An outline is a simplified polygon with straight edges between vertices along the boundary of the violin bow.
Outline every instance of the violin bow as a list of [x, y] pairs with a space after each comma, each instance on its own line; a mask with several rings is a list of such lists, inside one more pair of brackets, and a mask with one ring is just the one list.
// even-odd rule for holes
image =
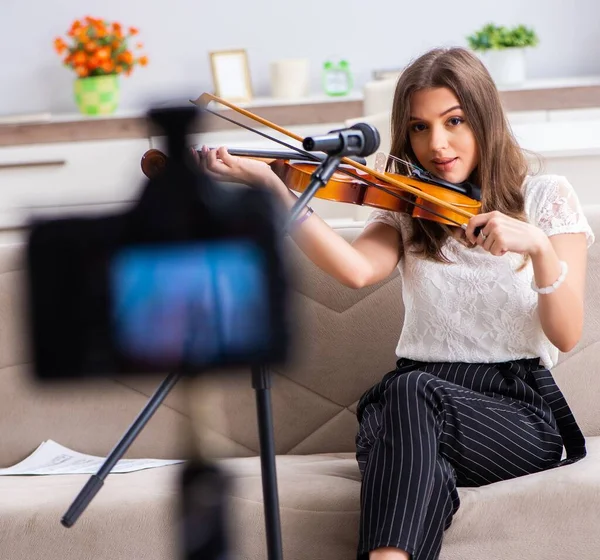
[[[263, 133], [209, 109], [208, 106], [211, 101], [218, 103], [248, 118], [295, 140], [301, 144], [304, 138], [274, 123], [223, 99], [206, 92], [200, 95], [193, 103], [201, 108], [214, 115], [271, 140], [275, 141], [297, 152], [306, 154], [310, 153], [269, 136]], [[345, 157], [340, 161], [409, 193], [416, 197], [423, 199], [452, 211], [468, 219], [474, 217], [472, 213], [427, 193], [418, 188], [421, 182], [410, 177], [404, 177], [401, 181], [379, 172], [349, 158]], [[357, 175], [353, 175], [358, 179], [379, 188], [391, 195], [403, 199], [392, 191], [371, 182], [367, 179]], [[426, 211], [450, 221], [466, 230], [466, 225], [436, 213], [433, 209], [421, 207]], [[416, 206], [421, 206], [413, 201], [405, 200]]]

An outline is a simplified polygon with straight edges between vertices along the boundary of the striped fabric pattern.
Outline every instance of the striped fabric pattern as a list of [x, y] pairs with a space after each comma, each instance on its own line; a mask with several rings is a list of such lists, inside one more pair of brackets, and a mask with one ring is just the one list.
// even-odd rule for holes
[[414, 560], [433, 560], [438, 558], [443, 536], [459, 506], [457, 486], [479, 486], [536, 472], [561, 465], [563, 446], [567, 447], [569, 463], [585, 455], [585, 442], [568, 406], [548, 370], [540, 367], [539, 360], [526, 359], [497, 364], [449, 363], [426, 363], [400, 358], [396, 368], [363, 395], [358, 406], [357, 458], [362, 476], [359, 559], [367, 559], [369, 550], [389, 546], [408, 551]]

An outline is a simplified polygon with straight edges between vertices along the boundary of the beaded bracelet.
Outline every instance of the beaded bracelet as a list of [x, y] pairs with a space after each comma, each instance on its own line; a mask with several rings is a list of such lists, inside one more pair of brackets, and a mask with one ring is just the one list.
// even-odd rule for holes
[[547, 287], [540, 288], [535, 284], [535, 280], [533, 277], [531, 283], [531, 288], [536, 292], [540, 294], [549, 294], [555, 291], [564, 281], [567, 275], [568, 269], [567, 263], [564, 261], [559, 261], [561, 266], [561, 273], [557, 280], [551, 285]]

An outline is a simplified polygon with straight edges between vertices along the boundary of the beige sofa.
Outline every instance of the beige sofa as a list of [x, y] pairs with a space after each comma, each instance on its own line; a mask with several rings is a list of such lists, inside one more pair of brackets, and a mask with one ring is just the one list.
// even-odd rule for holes
[[[297, 250], [291, 249], [297, 327], [293, 363], [273, 376], [273, 399], [284, 554], [286, 560], [348, 560], [355, 557], [359, 516], [359, 473], [353, 454], [356, 428], [355, 407], [359, 396], [394, 365], [393, 351], [401, 325], [402, 305], [398, 295], [400, 279], [397, 275], [375, 287], [354, 291], [340, 286], [312, 266]], [[600, 246], [598, 242], [590, 251], [585, 330], [580, 344], [555, 368], [555, 374], [588, 438], [588, 457], [573, 465], [480, 488], [460, 489], [462, 505], [444, 539], [441, 560], [594, 560], [600, 558], [600, 313]], [[36, 477], [0, 477], [0, 559], [11, 560], [170, 560], [178, 557], [176, 526], [179, 465], [127, 474], [113, 474], [73, 529], [61, 527], [60, 519], [89, 476], [83, 475]], [[24, 458], [46, 438], [83, 452], [106, 456], [144, 404], [161, 379], [109, 380], [79, 385], [40, 387], [28, 376], [26, 344], [20, 332], [21, 290], [24, 279], [21, 246], [0, 247], [0, 466], [9, 466]], [[183, 458], [193, 444], [213, 455], [229, 456], [220, 463], [235, 479], [230, 501], [232, 540], [239, 559], [257, 560], [266, 558], [254, 392], [247, 371], [235, 375], [215, 376], [177, 387], [133, 445], [128, 457]], [[600, 239], [600, 207], [586, 209], [592, 226]], [[349, 240], [359, 232], [358, 227], [340, 230]]]

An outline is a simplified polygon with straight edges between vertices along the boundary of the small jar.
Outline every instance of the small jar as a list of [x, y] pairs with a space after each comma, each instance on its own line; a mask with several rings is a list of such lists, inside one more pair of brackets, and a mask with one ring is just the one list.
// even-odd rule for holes
[[326, 61], [323, 66], [322, 80], [323, 82], [323, 89], [326, 94], [332, 96], [341, 96], [349, 94], [352, 90], [353, 82], [352, 75], [350, 71], [349, 64], [346, 60], [341, 60], [336, 64], [330, 61]]

